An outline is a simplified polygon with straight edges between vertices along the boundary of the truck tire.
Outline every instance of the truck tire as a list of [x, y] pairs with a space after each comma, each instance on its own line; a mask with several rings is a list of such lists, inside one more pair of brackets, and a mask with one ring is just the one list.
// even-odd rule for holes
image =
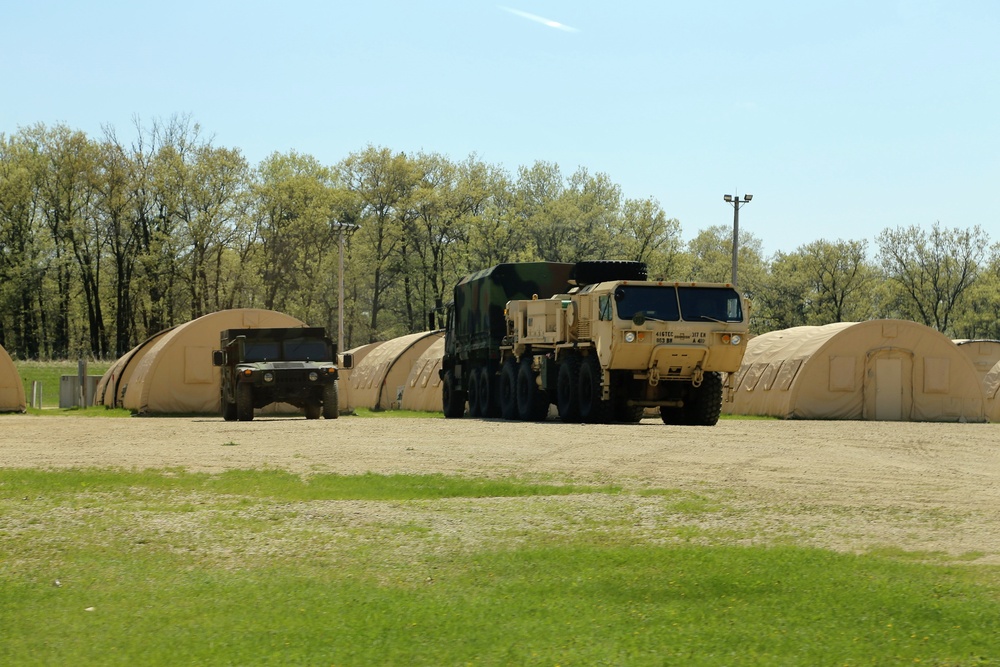
[[224, 393], [221, 395], [222, 415], [224, 421], [234, 421], [237, 417], [237, 409], [236, 404], [228, 401]]
[[516, 391], [518, 368], [517, 364], [513, 358], [508, 358], [504, 363], [501, 369], [499, 388], [499, 401], [501, 414], [502, 418], [509, 420], [517, 420], [519, 417]]
[[706, 372], [703, 377], [703, 381], [699, 387], [693, 387], [684, 407], [686, 425], [707, 426], [713, 426], [717, 424], [721, 413], [723, 394], [723, 385], [721, 373], [717, 372]]
[[245, 383], [238, 383], [236, 386], [236, 416], [239, 421], [250, 421], [254, 419], [253, 389], [252, 385]]
[[480, 409], [481, 405], [480, 396], [480, 368], [472, 368], [468, 374], [468, 399], [469, 413], [470, 417], [478, 418], [482, 416]]
[[548, 409], [548, 401], [546, 395], [538, 386], [535, 373], [532, 367], [532, 359], [526, 355], [521, 361], [518, 368], [516, 390], [517, 405], [519, 418], [525, 421], [540, 421], [545, 419]]
[[481, 368], [478, 379], [479, 389], [479, 407], [480, 417], [487, 418], [494, 418], [499, 416], [499, 403], [497, 393], [497, 388], [496, 377], [490, 372], [489, 368]]
[[442, 396], [444, 416], [447, 418], [461, 418], [465, 411], [465, 407], [466, 397], [465, 393], [456, 389], [456, 381], [452, 369], [445, 372], [442, 384]]
[[624, 423], [638, 423], [643, 419], [644, 408], [641, 406], [632, 406], [628, 405], [625, 399], [615, 401], [613, 415], [614, 421]]
[[579, 397], [580, 417], [584, 422], [593, 423], [607, 423], [610, 419], [610, 403], [602, 400], [601, 369], [596, 356], [592, 354], [583, 358], [580, 368], [579, 377]]
[[323, 399], [323, 405], [322, 412], [324, 419], [337, 419], [339, 416], [339, 397], [338, 380], [324, 386]]
[[568, 423], [576, 423], [580, 421], [579, 384], [580, 360], [578, 355], [570, 353], [560, 362], [557, 377], [557, 384], [556, 388], [558, 412], [561, 420]]
[[647, 277], [647, 267], [645, 262], [609, 260], [578, 261], [570, 272], [570, 280], [579, 285], [593, 284], [613, 280], [626, 280], [645, 281]]
[[319, 402], [313, 401], [305, 403], [304, 410], [306, 419], [311, 420], [319, 419], [322, 413], [322, 406]]

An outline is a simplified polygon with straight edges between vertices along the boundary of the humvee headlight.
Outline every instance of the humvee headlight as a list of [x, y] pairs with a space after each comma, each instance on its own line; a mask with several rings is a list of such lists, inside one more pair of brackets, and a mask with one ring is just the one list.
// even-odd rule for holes
[[731, 338], [731, 344], [734, 345], [739, 345], [741, 342], [741, 336], [737, 334], [733, 334]]
[[631, 343], [635, 341], [636, 337], [635, 333], [631, 331], [627, 332], [626, 331], [624, 338], [627, 343]]
[[319, 377], [317, 371], [313, 371], [309, 373], [308, 378], [311, 382], [315, 382], [318, 378]]
[[270, 382], [274, 381], [274, 376], [272, 372], [265, 372], [263, 376], [264, 381], [269, 383]]

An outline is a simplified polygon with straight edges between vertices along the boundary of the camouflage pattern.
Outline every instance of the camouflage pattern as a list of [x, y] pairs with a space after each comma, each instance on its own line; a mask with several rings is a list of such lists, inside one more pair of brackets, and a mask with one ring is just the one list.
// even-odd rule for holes
[[571, 287], [569, 280], [574, 263], [532, 262], [500, 264], [465, 277], [454, 287], [454, 327], [449, 327], [446, 337], [446, 358], [450, 353], [462, 359], [473, 357], [497, 357], [500, 343], [506, 332], [504, 310], [508, 301], [515, 299], [548, 298], [555, 294], [566, 293]]

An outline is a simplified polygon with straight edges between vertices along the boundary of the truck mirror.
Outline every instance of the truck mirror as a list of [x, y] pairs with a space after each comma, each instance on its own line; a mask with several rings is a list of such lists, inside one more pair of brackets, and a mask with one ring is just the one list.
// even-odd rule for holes
[[349, 369], [353, 368], [353, 353], [343, 353], [342, 359], [341, 368], [345, 369]]
[[212, 356], [212, 360], [213, 366], [221, 366], [225, 364], [224, 354], [222, 350], [213, 350]]

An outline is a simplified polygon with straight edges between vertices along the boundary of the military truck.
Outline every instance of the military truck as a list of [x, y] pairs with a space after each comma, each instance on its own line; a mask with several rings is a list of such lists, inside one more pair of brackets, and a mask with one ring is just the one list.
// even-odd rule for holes
[[663, 423], [685, 425], [714, 425], [718, 421], [724, 396], [723, 374], [739, 370], [747, 341], [747, 314], [742, 296], [731, 284], [685, 283], [639, 280], [612, 280], [593, 283], [579, 283], [573, 290], [542, 300], [511, 300], [506, 307], [507, 333], [500, 345], [501, 361], [499, 390], [502, 416], [509, 419], [536, 420], [545, 418], [550, 403], [556, 404], [560, 418], [568, 422], [638, 422], [647, 408], [658, 408]]
[[454, 286], [453, 299], [446, 308], [445, 350], [441, 364], [442, 396], [445, 416], [451, 418], [464, 416], [467, 401], [470, 417], [500, 417], [500, 385], [501, 343], [507, 334], [507, 324], [504, 312], [507, 302], [513, 299], [548, 298], [554, 294], [568, 292], [576, 282], [594, 282], [619, 277], [625, 279], [645, 279], [646, 266], [640, 262], [590, 261], [574, 263], [541, 262], [503, 263], [464, 277]]
[[[275, 403], [287, 403], [304, 410], [307, 419], [335, 419], [339, 417], [337, 349], [322, 327], [295, 327], [291, 328], [231, 329], [220, 331], [220, 349], [213, 351], [213, 364], [221, 368], [221, 412], [226, 421], [251, 421], [254, 417], [254, 410]], [[351, 360], [348, 354], [344, 360], [343, 368], [351, 368]]]

